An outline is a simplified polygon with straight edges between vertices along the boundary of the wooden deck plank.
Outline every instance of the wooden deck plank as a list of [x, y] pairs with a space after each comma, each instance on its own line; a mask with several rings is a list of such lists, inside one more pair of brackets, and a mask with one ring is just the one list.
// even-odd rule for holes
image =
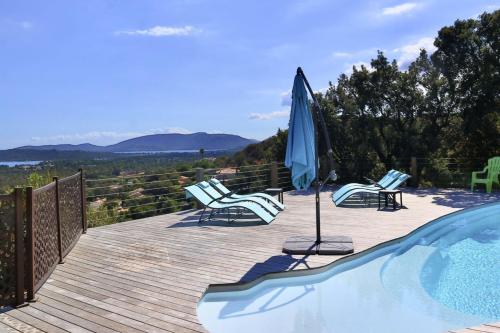
[[59, 319], [70, 322], [92, 332], [112, 333], [116, 333], [117, 331], [108, 328], [99, 324], [92, 320], [88, 320], [90, 317], [87, 319], [82, 317], [76, 316], [71, 313], [67, 312], [70, 309], [65, 309], [66, 311], [60, 309], [51, 305], [53, 303], [41, 301], [32, 304], [32, 308], [39, 310]]
[[142, 323], [128, 318], [101, 308], [58, 293], [47, 290], [43, 290], [39, 294], [58, 301], [66, 306], [83, 311], [87, 317], [97, 316], [113, 322], [118, 323], [123, 326], [119, 330], [120, 332], [131, 333], [137, 333], [148, 332], [148, 328], [143, 327]]
[[20, 331], [12, 327], [5, 324], [0, 321], [0, 332], [5, 333], [19, 333]]
[[[91, 285], [69, 278], [62, 277], [60, 281], [86, 290], [108, 296], [109, 298], [105, 299], [104, 302], [112, 304], [125, 304], [132, 306], [152, 310], [150, 311], [146, 311], [148, 315], [154, 311], [176, 318], [169, 318], [174, 322], [177, 320], [183, 320], [187, 321], [186, 325], [197, 322], [195, 315], [192, 315], [166, 307], [162, 302], [158, 305], [144, 299], [140, 299], [135, 297], [131, 297], [124, 289], [119, 291], [95, 287]], [[199, 325], [193, 325], [194, 329]]]
[[110, 320], [104, 317], [96, 315], [89, 311], [83, 310], [77, 307], [71, 305], [71, 302], [66, 301], [65, 303], [56, 300], [49, 297], [42, 297], [40, 303], [49, 306], [55, 309], [61, 310], [72, 314], [81, 318], [84, 318], [90, 321], [108, 329], [115, 332], [140, 333], [141, 331], [136, 330], [129, 327], [118, 322]]
[[[0, 315], [0, 323], [16, 332], [123, 332], [132, 333], [155, 332], [205, 332], [195, 316], [197, 303], [208, 284], [248, 281], [269, 272], [316, 267], [329, 263], [341, 256], [288, 256], [281, 253], [282, 242], [291, 235], [314, 235], [314, 196], [288, 192], [285, 196], [286, 208], [271, 225], [264, 225], [247, 220], [230, 224], [216, 221], [199, 225], [197, 211], [182, 212], [116, 224], [88, 230], [65, 260], [65, 264], [59, 265], [51, 277], [38, 293], [40, 301], [26, 308], [12, 310]], [[353, 236], [356, 253], [385, 241], [402, 236], [433, 219], [458, 209], [455, 203], [445, 200], [446, 193], [419, 192], [404, 194], [404, 203], [409, 208], [396, 211], [378, 211], [374, 208], [340, 208], [333, 205], [327, 193], [322, 195], [322, 228], [324, 235], [340, 234]], [[490, 324], [467, 329], [465, 333], [487, 333], [498, 332], [500, 325]], [[467, 191], [460, 194], [466, 197]]]
[[19, 321], [23, 322], [28, 325], [35, 327], [44, 332], [57, 333], [66, 333], [69, 332], [58, 327], [54, 326], [49, 323], [45, 321], [40, 319], [36, 316], [31, 315], [17, 309], [14, 311], [10, 311], [8, 315]]
[[[42, 311], [37, 308], [33, 306], [30, 306], [18, 309], [25, 314], [37, 318], [63, 330], [73, 333], [87, 333], [93, 332], [82, 327], [77, 323], [68, 321], [52, 314]], [[71, 320], [71, 317], [66, 319]]]
[[172, 332], [150, 324], [150, 317], [109, 304], [84, 295], [87, 294], [84, 290], [75, 289], [81, 293], [73, 292], [72, 290], [59, 287], [54, 284], [47, 284], [42, 288], [62, 294], [101, 309], [108, 311], [109, 312], [105, 316], [110, 319], [119, 321], [125, 324], [143, 331], [146, 332], [157, 332], [159, 333]]
[[0, 322], [20, 332], [33, 333], [39, 333], [44, 332], [35, 327], [27, 324], [17, 319], [6, 314], [4, 314], [0, 313]]

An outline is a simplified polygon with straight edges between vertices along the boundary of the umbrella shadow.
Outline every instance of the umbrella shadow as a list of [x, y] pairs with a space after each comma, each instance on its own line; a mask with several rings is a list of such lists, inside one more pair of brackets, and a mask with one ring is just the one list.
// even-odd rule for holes
[[[262, 222], [256, 215], [252, 214], [243, 214], [234, 219], [236, 217], [232, 215], [229, 216], [231, 222], [228, 223], [228, 214], [213, 214], [210, 220], [199, 223], [199, 219], [202, 213], [202, 210], [191, 210], [189, 215], [185, 217], [178, 222], [172, 225], [170, 225], [166, 228], [175, 228], [198, 227], [212, 227], [216, 226], [225, 227], [242, 227], [263, 225], [267, 225], [267, 223]], [[205, 212], [204, 217], [208, 217], [209, 212]]]
[[[308, 189], [304, 190], [299, 190], [293, 189], [287, 192], [287, 195], [296, 196], [310, 196], [315, 194], [315, 188], [316, 187], [312, 186]], [[339, 187], [338, 185], [325, 185], [321, 190], [321, 195], [323, 195], [328, 192], [336, 191]]]
[[281, 254], [283, 255], [272, 256], [263, 262], [254, 264], [240, 279], [239, 282], [249, 282], [254, 280], [265, 274], [276, 272], [288, 271], [296, 269], [300, 265], [302, 264], [306, 266], [306, 268], [310, 268], [307, 262], [308, 255], [300, 258], [295, 258], [290, 255]]
[[493, 192], [489, 194], [484, 192], [473, 192], [463, 189], [450, 189], [428, 188], [426, 189], [411, 189], [407, 192], [418, 196], [419, 197], [423, 197], [432, 196], [432, 204], [454, 208], [465, 208], [500, 201], [500, 192]]
[[[289, 255], [277, 255], [269, 258], [263, 262], [257, 263], [248, 270], [242, 277], [239, 282], [243, 283], [252, 281], [267, 273], [289, 271], [296, 269], [300, 264], [304, 264], [308, 268], [310, 268], [307, 262], [308, 255], [301, 258], [295, 258]], [[244, 313], [245, 310], [254, 303], [255, 299], [251, 297], [240, 298], [237, 302], [229, 302], [220, 310], [219, 315], [220, 318], [226, 318], [244, 316], [254, 314], [252, 313]], [[279, 297], [286, 288], [287, 287], [280, 288], [276, 290], [270, 289], [260, 291], [259, 298], [270, 293], [273, 293], [266, 302], [259, 307], [258, 312], [264, 312], [283, 306], [300, 298], [312, 291], [312, 287], [304, 286], [304, 292], [293, 299], [285, 301], [283, 304], [274, 304], [274, 301], [279, 298]]]

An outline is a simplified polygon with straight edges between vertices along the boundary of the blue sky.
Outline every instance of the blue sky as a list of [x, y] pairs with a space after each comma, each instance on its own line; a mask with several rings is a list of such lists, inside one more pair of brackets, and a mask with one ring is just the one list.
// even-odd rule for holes
[[432, 51], [433, 38], [440, 27], [453, 24], [454, 20], [473, 17], [484, 11], [491, 11], [499, 7], [500, 2], [491, 0], [366, 1], [322, 0], [298, 1], [294, 0], [250, 1], [218, 0], [57, 0], [46, 1], [0, 0], [0, 149], [29, 144], [78, 143], [110, 144], [135, 136], [154, 133], [220, 132], [237, 134], [250, 138], [263, 139], [275, 133], [278, 127], [287, 128], [289, 105], [289, 94], [297, 65], [302, 66], [314, 89], [322, 90], [342, 72], [350, 71], [353, 64], [369, 63], [378, 48], [403, 65], [415, 57], [422, 46]]

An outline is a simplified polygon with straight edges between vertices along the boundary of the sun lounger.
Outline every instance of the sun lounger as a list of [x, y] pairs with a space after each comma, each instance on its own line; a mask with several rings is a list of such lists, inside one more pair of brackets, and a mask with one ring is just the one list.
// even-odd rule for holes
[[403, 173], [395, 170], [391, 170], [377, 183], [372, 185], [355, 183], [351, 183], [343, 186], [333, 194], [333, 198], [334, 202], [338, 200], [349, 192], [355, 189], [361, 188], [371, 190], [385, 189], [398, 179]]
[[255, 203], [249, 202], [245, 202], [223, 203], [215, 199], [213, 199], [197, 185], [192, 185], [185, 188], [187, 198], [194, 198], [204, 206], [203, 211], [199, 219], [200, 224], [203, 220], [203, 216], [207, 208], [213, 209], [208, 219], [212, 217], [214, 211], [225, 211], [228, 216], [228, 222], [231, 222], [230, 217], [232, 214], [234, 217], [234, 212], [236, 209], [236, 215], [233, 221], [240, 216], [243, 210], [250, 211], [263, 221], [269, 224], [274, 220], [274, 217], [261, 206]]
[[224, 195], [219, 192], [207, 182], [204, 181], [197, 184], [200, 188], [208, 194], [211, 198], [223, 203], [247, 202], [251, 202], [256, 203], [261, 206], [272, 215], [276, 216], [279, 212], [272, 204], [262, 198], [257, 197], [253, 196], [246, 196], [243, 198], [233, 198], [228, 194]]
[[235, 199], [243, 199], [247, 197], [258, 197], [263, 199], [271, 203], [280, 210], [284, 210], [285, 206], [273, 197], [265, 193], [256, 192], [256, 193], [242, 195], [233, 193], [226, 187], [216, 178], [213, 178], [208, 181], [214, 188], [222, 194]]
[[[332, 199], [336, 206], [340, 205], [342, 202], [351, 196], [358, 193], [363, 194], [378, 194], [378, 190], [382, 190], [382, 188], [369, 188], [365, 187], [363, 188], [355, 188], [348, 191], [343, 195], [340, 197], [336, 199], [332, 198]], [[401, 174], [396, 180], [386, 187], [384, 189], [387, 190], [394, 190], [396, 189], [407, 180], [411, 177], [410, 176], [406, 174]]]

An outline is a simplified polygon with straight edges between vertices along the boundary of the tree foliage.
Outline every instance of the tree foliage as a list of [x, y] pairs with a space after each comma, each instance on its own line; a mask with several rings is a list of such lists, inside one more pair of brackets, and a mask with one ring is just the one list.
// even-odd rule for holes
[[[395, 60], [390, 61], [380, 50], [368, 66], [354, 67], [352, 74], [342, 74], [334, 85], [331, 81], [327, 93], [316, 95], [324, 112], [340, 173], [347, 180], [373, 174], [392, 168], [409, 169], [411, 156], [428, 161], [420, 166], [419, 173], [430, 179], [450, 176], [444, 161], [450, 158], [458, 161], [469, 170], [484, 164], [486, 159], [500, 153], [500, 11], [482, 14], [478, 19], [458, 20], [451, 26], [441, 28], [434, 43], [437, 49], [431, 56], [425, 49], [409, 66], [401, 68]], [[283, 160], [286, 144], [286, 132], [280, 130], [276, 136], [260, 144], [249, 146], [237, 159], [245, 160], [272, 159]], [[320, 145], [322, 156], [326, 150]]]

